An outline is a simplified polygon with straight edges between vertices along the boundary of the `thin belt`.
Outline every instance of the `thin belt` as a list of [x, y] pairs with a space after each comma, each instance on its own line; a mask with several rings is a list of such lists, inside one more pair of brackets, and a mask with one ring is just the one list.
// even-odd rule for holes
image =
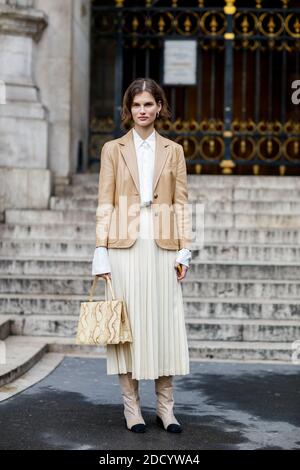
[[140, 207], [146, 207], [151, 206], [152, 202], [153, 201], [145, 201], [147, 202], [140, 203]]

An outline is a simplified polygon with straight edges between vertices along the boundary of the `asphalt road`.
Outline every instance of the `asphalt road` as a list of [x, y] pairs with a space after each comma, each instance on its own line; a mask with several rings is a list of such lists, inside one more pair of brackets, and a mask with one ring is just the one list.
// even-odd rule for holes
[[175, 376], [174, 381], [175, 415], [183, 427], [182, 434], [171, 434], [158, 427], [155, 421], [155, 401], [154, 380], [140, 380], [140, 391], [142, 411], [147, 425], [147, 433], [135, 434], [124, 427], [122, 398], [117, 375], [106, 375], [106, 360], [97, 358], [65, 357], [61, 364], [43, 380], [26, 390], [0, 403], [0, 449], [113, 450], [122, 449], [163, 450], [214, 449], [250, 450], [257, 449], [300, 449], [300, 366], [292, 365], [191, 362], [191, 373], [186, 376]]

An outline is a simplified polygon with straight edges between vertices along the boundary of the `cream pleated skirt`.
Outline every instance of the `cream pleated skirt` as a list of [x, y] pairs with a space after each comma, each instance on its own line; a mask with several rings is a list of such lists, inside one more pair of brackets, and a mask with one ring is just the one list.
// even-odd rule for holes
[[168, 250], [160, 248], [156, 243], [153, 237], [153, 223], [152, 206], [141, 207], [140, 216], [140, 229], [137, 240], [130, 248], [109, 248], [108, 252], [111, 268], [112, 284], [116, 298], [125, 299], [133, 337], [133, 343], [126, 343], [106, 346], [107, 362], [107, 375], [132, 372], [132, 379], [155, 379], [163, 375], [184, 375], [189, 374], [189, 354], [183, 304], [182, 285], [177, 279], [174, 263], [179, 250]]

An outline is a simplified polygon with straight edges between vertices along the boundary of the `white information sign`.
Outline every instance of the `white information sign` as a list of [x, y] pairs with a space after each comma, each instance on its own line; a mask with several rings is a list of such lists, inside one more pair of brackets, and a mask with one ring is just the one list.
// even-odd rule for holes
[[164, 45], [164, 85], [196, 85], [197, 40], [165, 40]]

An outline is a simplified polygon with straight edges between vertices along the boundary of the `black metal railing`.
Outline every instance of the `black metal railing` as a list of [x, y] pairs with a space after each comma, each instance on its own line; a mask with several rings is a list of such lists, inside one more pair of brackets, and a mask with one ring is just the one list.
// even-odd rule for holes
[[117, 1], [93, 2], [92, 13], [92, 47], [90, 157], [91, 165], [99, 163], [99, 150], [104, 142], [122, 135], [127, 130], [121, 128], [120, 115], [122, 95], [131, 81], [140, 76], [148, 76], [163, 84], [163, 48], [165, 39], [197, 40], [197, 79], [194, 85], [163, 85], [173, 113], [172, 120], [157, 121], [157, 129], [165, 135], [181, 143], [185, 151], [189, 172], [194, 173], [300, 174], [299, 105], [292, 102], [293, 82], [300, 79], [299, 63], [300, 41], [300, 10], [295, 2], [287, 0], [269, 2], [265, 0], [253, 0], [238, 2], [232, 0], [212, 1]]

